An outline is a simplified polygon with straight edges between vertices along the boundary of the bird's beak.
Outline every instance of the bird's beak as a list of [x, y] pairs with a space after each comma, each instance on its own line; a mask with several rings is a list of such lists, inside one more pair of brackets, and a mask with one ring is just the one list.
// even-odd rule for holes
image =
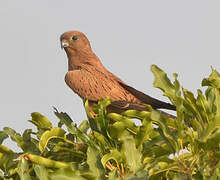
[[69, 47], [69, 44], [67, 40], [63, 39], [62, 41], [61, 39], [61, 48], [64, 48]]

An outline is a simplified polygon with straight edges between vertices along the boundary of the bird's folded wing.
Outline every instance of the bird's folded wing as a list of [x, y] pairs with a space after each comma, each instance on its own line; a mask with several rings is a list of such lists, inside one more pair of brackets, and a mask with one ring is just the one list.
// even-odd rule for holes
[[149, 111], [149, 108], [144, 104], [139, 104], [131, 102], [129, 102], [121, 100], [122, 101], [115, 101], [111, 102], [111, 106], [113, 106], [120, 109], [124, 111], [127, 110], [134, 109], [132, 110], [145, 111]]
[[143, 103], [148, 104], [152, 106], [152, 108], [157, 109], [163, 109], [176, 110], [176, 107], [175, 106], [165, 102], [158, 100], [147, 95], [141, 92], [130, 86], [129, 86], [122, 82], [119, 82], [120, 85], [125, 89], [132, 94], [137, 98], [143, 102]]

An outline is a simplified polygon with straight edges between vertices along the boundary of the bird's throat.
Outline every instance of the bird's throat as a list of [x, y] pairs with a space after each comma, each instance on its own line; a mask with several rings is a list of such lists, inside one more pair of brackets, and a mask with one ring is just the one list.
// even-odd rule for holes
[[68, 69], [69, 71], [78, 70], [80, 66], [81, 67], [84, 67], [84, 65], [89, 65], [98, 67], [103, 68], [103, 66], [101, 62], [97, 56], [91, 51], [80, 51], [82, 52], [71, 53], [70, 57], [68, 54]]
[[74, 70], [78, 70], [80, 66], [81, 67], [86, 64], [91, 64], [91, 65], [95, 62], [97, 57], [92, 53], [86, 52], [87, 53], [83, 52], [74, 52], [76, 53], [72, 53], [69, 57], [68, 55], [68, 69], [69, 71]]

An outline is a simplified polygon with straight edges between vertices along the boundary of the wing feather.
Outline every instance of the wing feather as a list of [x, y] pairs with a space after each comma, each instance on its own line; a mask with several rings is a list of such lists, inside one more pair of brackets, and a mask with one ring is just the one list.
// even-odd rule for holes
[[164, 102], [157, 99], [151, 97], [151, 96], [144, 94], [144, 93], [137, 90], [136, 89], [121, 82], [118, 83], [125, 89], [132, 94], [137, 98], [143, 102], [143, 103], [151, 105], [154, 109], [163, 109], [176, 110], [176, 107], [173, 105], [169, 103]]

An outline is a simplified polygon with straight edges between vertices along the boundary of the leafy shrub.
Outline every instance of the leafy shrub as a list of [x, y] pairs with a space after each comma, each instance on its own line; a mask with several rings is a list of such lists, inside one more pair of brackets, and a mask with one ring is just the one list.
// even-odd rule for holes
[[[30, 129], [25, 129], [22, 135], [10, 128], [6, 127], [0, 132], [0, 167], [1, 171], [0, 176], [1, 179], [18, 179], [27, 180], [31, 179], [52, 180], [81, 180], [106, 179], [115, 180], [119, 179], [136, 180], [151, 179], [149, 180], [166, 179], [216, 179], [220, 178], [220, 109], [220, 76], [216, 70], [212, 69], [212, 72], [208, 79], [203, 79], [202, 86], [208, 86], [204, 95], [200, 89], [196, 97], [189, 91], [181, 87], [177, 79], [177, 75], [174, 73], [174, 82], [171, 82], [163, 71], [153, 64], [151, 69], [155, 77], [154, 86], [161, 89], [163, 92], [177, 108], [177, 119], [165, 118], [161, 112], [153, 110], [149, 112], [144, 111], [128, 110], [120, 114], [113, 113], [107, 114], [105, 109], [110, 103], [109, 99], [100, 100], [98, 105], [93, 108], [98, 115], [94, 117], [89, 111], [88, 102], [85, 100], [85, 107], [89, 120], [83, 121], [78, 127], [66, 113], [58, 112], [55, 108], [55, 114], [59, 120], [58, 124], [55, 128], [50, 121], [44, 116], [36, 112], [31, 114], [32, 118], [29, 122], [33, 123], [37, 128], [36, 133]], [[22, 152], [17, 153], [1, 144], [8, 137], [15, 141]], [[136, 125], [133, 119], [138, 119], [141, 125]], [[109, 123], [110, 119], [116, 122], [113, 124]]]

